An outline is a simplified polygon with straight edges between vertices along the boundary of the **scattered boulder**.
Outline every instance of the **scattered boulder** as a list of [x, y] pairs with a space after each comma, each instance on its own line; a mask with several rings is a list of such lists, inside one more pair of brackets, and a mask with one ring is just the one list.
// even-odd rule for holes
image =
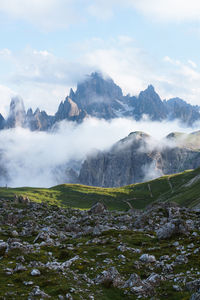
[[39, 270], [38, 269], [34, 269], [31, 271], [31, 275], [34, 276], [39, 276], [41, 274]]
[[155, 263], [156, 261], [156, 259], [154, 255], [144, 254], [143, 253], [140, 257], [140, 261], [142, 261], [144, 263]]
[[186, 288], [191, 292], [196, 292], [200, 290], [200, 279], [196, 279], [198, 280], [191, 281], [186, 283]]
[[191, 295], [190, 300], [200, 300], [200, 290], [196, 293], [192, 294], [192, 297]]
[[25, 196], [19, 195], [20, 196], [15, 195], [14, 200], [16, 204], [26, 204], [30, 203], [30, 199], [27, 197], [23, 197]]
[[187, 264], [188, 262], [188, 258], [184, 255], [178, 255], [175, 260], [175, 263], [178, 264]]
[[150, 283], [152, 286], [156, 286], [160, 284], [160, 282], [164, 280], [163, 276], [160, 275], [155, 273], [152, 273], [146, 280], [146, 282]]
[[15, 268], [14, 271], [15, 272], [20, 272], [25, 271], [28, 269], [26, 267], [19, 263], [18, 263]]
[[169, 222], [165, 224], [159, 229], [156, 231], [158, 239], [168, 239], [172, 237], [173, 236], [183, 234], [188, 234], [188, 227], [184, 220], [180, 219], [174, 219]]
[[38, 296], [43, 297], [39, 299], [47, 298], [50, 298], [50, 296], [43, 291], [39, 289], [41, 288], [38, 286], [36, 286], [30, 294], [30, 296], [35, 296], [36, 297]]
[[123, 286], [123, 288], [133, 288], [131, 287], [135, 286], [137, 287], [142, 285], [142, 281], [139, 275], [135, 273], [131, 274], [130, 278], [127, 280]]
[[0, 242], [0, 256], [4, 255], [8, 247], [8, 243], [6, 242]]
[[106, 212], [107, 210], [106, 206], [102, 203], [100, 202], [96, 202], [98, 203], [94, 204], [88, 212], [90, 214], [102, 214]]
[[101, 274], [96, 277], [95, 282], [98, 284], [102, 284], [107, 287], [110, 287], [111, 285], [115, 287], [119, 287], [123, 285], [124, 282], [123, 281], [118, 271], [115, 267], [112, 267], [107, 270], [102, 272]]

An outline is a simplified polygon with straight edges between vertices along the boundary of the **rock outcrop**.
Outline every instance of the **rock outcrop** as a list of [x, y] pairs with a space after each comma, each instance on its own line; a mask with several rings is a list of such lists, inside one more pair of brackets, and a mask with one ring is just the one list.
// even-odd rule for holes
[[197, 168], [200, 164], [200, 152], [196, 149], [191, 149], [182, 145], [180, 146], [177, 144], [167, 146], [166, 143], [160, 147], [157, 142], [148, 135], [141, 132], [133, 132], [127, 137], [119, 141], [108, 151], [100, 151], [88, 157], [84, 162], [80, 170], [79, 181], [83, 184], [96, 186], [111, 187], [127, 185], [129, 184], [146, 181], [166, 174], [170, 174], [180, 172], [189, 169]]

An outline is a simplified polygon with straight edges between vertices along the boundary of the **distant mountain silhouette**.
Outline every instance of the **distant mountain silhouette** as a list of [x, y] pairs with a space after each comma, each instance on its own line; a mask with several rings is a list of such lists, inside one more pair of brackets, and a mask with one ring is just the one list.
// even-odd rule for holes
[[124, 96], [121, 89], [110, 77], [104, 77], [101, 73], [95, 72], [88, 76], [87, 76], [83, 82], [78, 83], [77, 88], [75, 92], [71, 89], [69, 94], [64, 101], [61, 102], [55, 115], [53, 116], [48, 115], [45, 111], [41, 111], [38, 109], [33, 113], [31, 107], [26, 113], [23, 101], [20, 97], [15, 97], [11, 100], [9, 116], [5, 121], [0, 113], [0, 129], [7, 128], [12, 128], [18, 126], [29, 128], [34, 131], [37, 130], [45, 131], [51, 128], [56, 123], [63, 120], [75, 121], [81, 123], [86, 117], [94, 117], [108, 120], [120, 117], [130, 117], [136, 120], [140, 120], [144, 115], [148, 116], [150, 120], [154, 121], [171, 120], [177, 119], [187, 125], [192, 126], [196, 121], [200, 121], [200, 107], [191, 105], [179, 98], [175, 98], [162, 101], [152, 85], [149, 85], [147, 89], [141, 92], [138, 97], [128, 95]]

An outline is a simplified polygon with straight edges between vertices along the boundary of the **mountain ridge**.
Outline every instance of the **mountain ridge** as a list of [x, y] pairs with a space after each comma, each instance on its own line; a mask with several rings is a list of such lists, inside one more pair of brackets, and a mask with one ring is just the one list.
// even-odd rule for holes
[[81, 167], [79, 177], [79, 182], [86, 185], [106, 187], [115, 187], [142, 182], [165, 175], [177, 173], [189, 169], [193, 169], [200, 166], [200, 143], [198, 138], [200, 134], [199, 131], [189, 134], [172, 133], [159, 142], [154, 139], [150, 136], [143, 132], [131, 132], [129, 135], [116, 143], [109, 149], [105, 151], [99, 151], [94, 154], [87, 156]]
[[59, 105], [57, 111], [54, 115], [48, 115], [45, 111], [41, 111], [38, 108], [34, 113], [30, 107], [26, 112], [23, 101], [20, 97], [13, 97], [10, 104], [10, 110], [8, 118], [4, 119], [2, 115], [0, 115], [0, 129], [12, 128], [19, 126], [35, 131], [35, 130], [44, 131], [49, 130], [58, 122], [63, 120], [74, 121], [80, 123], [87, 117], [95, 117], [95, 118], [108, 120], [121, 117], [127, 117], [132, 118], [138, 121], [142, 119], [145, 114], [151, 121], [178, 120], [188, 126], [192, 126], [195, 122], [200, 121], [200, 107], [192, 105], [179, 98], [174, 98], [167, 100], [162, 100], [151, 84], [145, 90], [140, 92], [138, 96], [123, 95], [122, 89], [109, 77], [104, 77], [99, 72], [95, 72], [87, 76], [85, 80], [77, 84], [77, 88], [75, 92], [71, 88], [69, 95]]

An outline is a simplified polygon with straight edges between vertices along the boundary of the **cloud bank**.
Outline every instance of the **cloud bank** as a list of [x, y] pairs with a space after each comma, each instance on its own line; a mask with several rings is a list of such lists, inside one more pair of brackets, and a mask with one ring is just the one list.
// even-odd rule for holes
[[[192, 128], [181, 128], [177, 122], [161, 122], [163, 123], [144, 121], [138, 122], [126, 119], [116, 119], [109, 122], [103, 120], [89, 119], [79, 126], [69, 122], [61, 122], [57, 130], [49, 133], [45, 132], [31, 132], [25, 129], [17, 128], [9, 130], [0, 131], [0, 153], [3, 154], [1, 165], [5, 166], [9, 176], [9, 180], [0, 180], [1, 185], [7, 184], [12, 187], [21, 186], [26, 186], [49, 187], [59, 183], [67, 182], [65, 167], [71, 161], [83, 161], [87, 154], [97, 149], [102, 150], [107, 149], [120, 139], [126, 137], [130, 132], [137, 131], [143, 131], [151, 135], [158, 140], [162, 139], [166, 135], [173, 131], [191, 132]], [[59, 177], [55, 170], [60, 169]], [[64, 166], [64, 168], [59, 168]]]
[[126, 2], [133, 6], [136, 9], [144, 14], [157, 19], [158, 20], [162, 22], [165, 21], [174, 21], [178, 22], [187, 21], [200, 21], [200, 2], [197, 0], [189, 0], [191, 1], [185, 0], [186, 1], [178, 0], [169, 0], [165, 1], [153, 0], [139, 0], [141, 1], [133, 0], [127, 0]]
[[91, 16], [104, 21], [111, 18], [118, 11], [122, 8], [126, 8], [131, 9], [151, 18], [162, 22], [165, 21], [179, 22], [190, 21], [200, 21], [200, 4], [198, 0], [183, 1], [179, 0], [170, 0], [166, 1], [152, 0], [111, 0], [107, 1], [103, 0], [93, 0], [92, 2], [89, 0], [31, 0], [28, 1], [24, 0], [0, 0], [0, 13], [1, 13], [17, 20], [21, 20], [32, 24], [43, 30], [53, 30], [67, 28], [72, 24], [87, 21]]
[[74, 1], [70, 0], [28, 0], [30, 1], [22, 0], [0, 0], [0, 12], [8, 16], [17, 20], [22, 20], [32, 24], [38, 27], [43, 30], [53, 30], [61, 28], [67, 28], [77, 20], [79, 16], [78, 16], [75, 9], [76, 5], [80, 4], [81, 0], [76, 0], [74, 6]]

